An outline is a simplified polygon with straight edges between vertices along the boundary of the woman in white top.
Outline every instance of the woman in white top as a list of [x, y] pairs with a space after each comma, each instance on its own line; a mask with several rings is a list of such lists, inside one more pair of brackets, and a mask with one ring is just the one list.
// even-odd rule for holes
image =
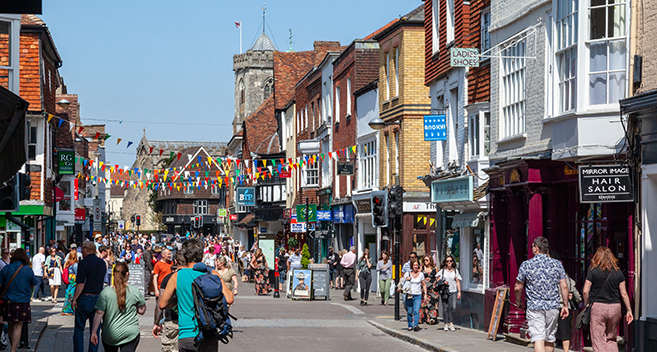
[[461, 289], [460, 282], [462, 279], [458, 271], [455, 266], [454, 256], [448, 255], [441, 264], [441, 270], [436, 275], [437, 280], [443, 280], [447, 286], [448, 284], [450, 294], [447, 302], [443, 301], [443, 318], [445, 323], [444, 330], [456, 331], [455, 330], [453, 322], [456, 309], [457, 299], [461, 299]]
[[411, 259], [410, 264], [412, 271], [405, 274], [404, 279], [410, 282], [410, 288], [405, 303], [407, 314], [408, 331], [420, 331], [419, 324], [420, 310], [423, 294], [426, 295], [427, 291], [424, 274], [420, 270], [420, 265], [416, 259]]
[[215, 264], [217, 257], [215, 253], [215, 248], [211, 244], [208, 249], [208, 254], [207, 252], [204, 256], [203, 261], [204, 264], [212, 269], [214, 269], [216, 265]]

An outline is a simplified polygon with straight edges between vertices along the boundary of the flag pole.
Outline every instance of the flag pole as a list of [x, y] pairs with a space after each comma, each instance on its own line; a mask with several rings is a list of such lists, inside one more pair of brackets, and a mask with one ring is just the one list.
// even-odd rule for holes
[[240, 37], [240, 55], [242, 52], [242, 23], [243, 22], [239, 21], [240, 25], [239, 27]]

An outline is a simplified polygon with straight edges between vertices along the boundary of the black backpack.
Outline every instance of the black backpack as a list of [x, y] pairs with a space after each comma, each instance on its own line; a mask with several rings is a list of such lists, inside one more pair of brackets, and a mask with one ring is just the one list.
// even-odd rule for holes
[[195, 346], [200, 345], [204, 339], [218, 340], [225, 344], [229, 343], [229, 337], [233, 338], [231, 319], [238, 320], [228, 313], [228, 307], [222, 291], [223, 282], [219, 276], [212, 274], [212, 272], [204, 263], [198, 263], [194, 265], [194, 270], [206, 272], [206, 274], [199, 276], [192, 281], [192, 293], [194, 301], [194, 312], [199, 332], [195, 340]]

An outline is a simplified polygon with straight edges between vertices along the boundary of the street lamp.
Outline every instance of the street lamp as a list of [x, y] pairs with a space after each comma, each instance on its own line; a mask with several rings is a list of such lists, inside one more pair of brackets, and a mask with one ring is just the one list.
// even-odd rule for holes
[[373, 119], [368, 123], [369, 127], [375, 130], [380, 130], [384, 128], [385, 126], [394, 125], [401, 125], [401, 121], [398, 120], [390, 123], [386, 122], [379, 117], [376, 117]]
[[56, 104], [61, 107], [61, 108], [66, 109], [70, 106], [70, 101], [66, 99], [60, 99]]

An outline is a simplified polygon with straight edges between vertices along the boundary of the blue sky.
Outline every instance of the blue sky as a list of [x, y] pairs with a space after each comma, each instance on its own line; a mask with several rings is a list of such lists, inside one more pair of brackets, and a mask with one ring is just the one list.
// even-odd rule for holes
[[[107, 143], [108, 163], [131, 166], [135, 155], [135, 148], [145, 127], [148, 139], [167, 140], [227, 141], [231, 138], [231, 123], [234, 111], [234, 75], [232, 69], [232, 56], [239, 52], [239, 32], [233, 22], [242, 20], [244, 50], [248, 49], [261, 31], [262, 2], [250, 0], [235, 1], [209, 0], [180, 1], [162, 0], [116, 0], [110, 1], [48, 0], [43, 2], [43, 15], [39, 15], [47, 24], [64, 63], [59, 72], [64, 78], [69, 93], [78, 94], [81, 105], [81, 116], [84, 123], [107, 123], [106, 132], [113, 136]], [[289, 28], [293, 31], [294, 51], [311, 50], [315, 40], [337, 40], [344, 44], [365, 36], [391, 20], [407, 13], [423, 3], [422, 1], [387, 0], [365, 1], [302, 1], [283, 0], [266, 2], [267, 32], [281, 50], [288, 50]], [[128, 150], [125, 141], [134, 141]], [[124, 140], [116, 147], [116, 137]], [[122, 120], [121, 124], [105, 120]]]

